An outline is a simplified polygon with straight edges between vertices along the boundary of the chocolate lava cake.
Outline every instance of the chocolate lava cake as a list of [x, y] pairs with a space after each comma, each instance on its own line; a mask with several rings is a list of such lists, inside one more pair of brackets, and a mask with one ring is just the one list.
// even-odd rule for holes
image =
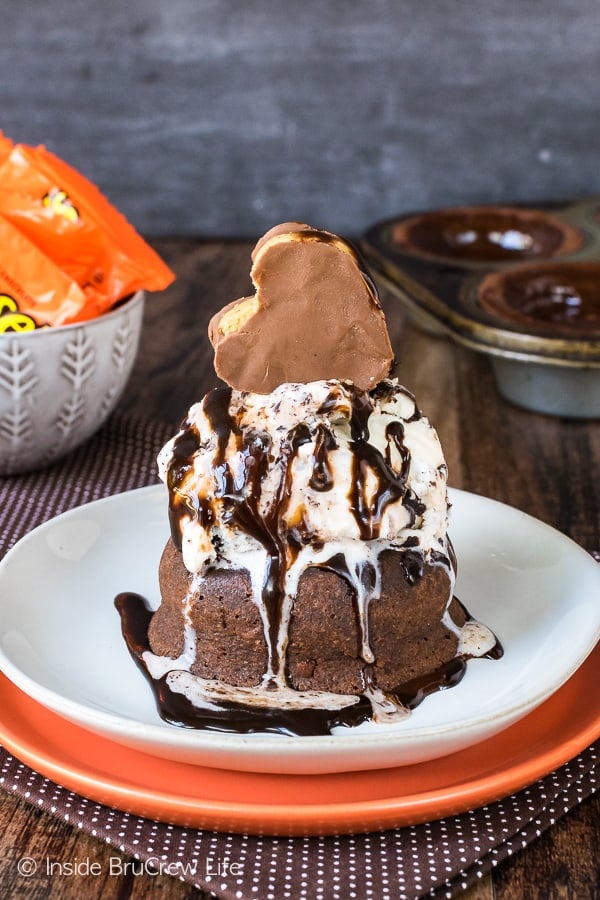
[[[361, 657], [361, 639], [354, 589], [340, 574], [323, 568], [307, 567], [300, 579], [290, 620], [287, 653], [287, 680], [296, 691], [327, 691], [343, 694], [361, 694], [368, 679], [375, 677], [378, 688], [390, 692], [443, 670], [457, 656], [458, 636], [442, 623], [451, 590], [450, 578], [442, 566], [428, 564], [416, 575], [411, 573], [411, 559], [398, 551], [387, 550], [381, 554], [381, 594], [369, 607], [369, 636], [375, 661], [370, 665]], [[190, 672], [207, 679], [218, 679], [234, 686], [258, 686], [267, 670], [268, 651], [259, 609], [254, 601], [249, 573], [243, 571], [215, 570], [207, 572], [198, 588], [193, 588], [193, 577], [185, 568], [181, 554], [169, 540], [162, 556], [159, 571], [162, 604], [152, 618], [149, 635], [153, 653], [177, 659], [184, 650], [184, 616], [182, 599], [191, 591], [190, 617], [196, 636], [196, 654]], [[449, 613], [458, 629], [465, 624], [466, 614], [455, 600]]]

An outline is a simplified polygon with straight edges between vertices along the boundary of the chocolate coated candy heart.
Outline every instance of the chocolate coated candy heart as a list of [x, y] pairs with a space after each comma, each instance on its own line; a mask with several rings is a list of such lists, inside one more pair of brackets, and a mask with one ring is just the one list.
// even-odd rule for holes
[[298, 223], [285, 223], [270, 230], [258, 241], [252, 255], [253, 263], [251, 275], [256, 291], [254, 296], [234, 301], [214, 316], [209, 325], [209, 336], [215, 350], [215, 369], [220, 378], [236, 389], [266, 394], [285, 382], [309, 382], [324, 379], [350, 380], [360, 389], [369, 390], [390, 373], [393, 362], [393, 354], [385, 321], [375, 288], [352, 247], [336, 235]]

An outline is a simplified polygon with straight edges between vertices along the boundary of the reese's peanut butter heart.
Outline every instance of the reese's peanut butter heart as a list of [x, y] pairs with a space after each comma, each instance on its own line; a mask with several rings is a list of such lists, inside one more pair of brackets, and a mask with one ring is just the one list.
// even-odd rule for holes
[[390, 373], [393, 363], [393, 355], [383, 311], [380, 305], [376, 289], [352, 246], [334, 234], [299, 223], [284, 223], [268, 231], [257, 243], [252, 254], [251, 277], [257, 292], [253, 295], [230, 303], [212, 318], [209, 325], [209, 336], [215, 351], [215, 369], [220, 378], [236, 389], [268, 394], [282, 383], [305, 383], [323, 379], [350, 380], [361, 390], [369, 390]]

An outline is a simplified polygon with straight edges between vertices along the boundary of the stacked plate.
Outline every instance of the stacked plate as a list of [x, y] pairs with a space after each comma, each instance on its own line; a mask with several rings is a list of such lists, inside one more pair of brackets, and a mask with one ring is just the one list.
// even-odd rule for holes
[[474, 616], [492, 626], [506, 651], [500, 660], [472, 660], [461, 684], [427, 698], [405, 721], [394, 725], [367, 724], [323, 737], [293, 737], [265, 734], [238, 735], [178, 728], [160, 720], [148, 686], [126, 649], [113, 599], [121, 591], [135, 591], [158, 607], [157, 563], [167, 538], [162, 484], [118, 495], [67, 512], [30, 532], [0, 562], [0, 695], [2, 699], [0, 741], [19, 758], [43, 774], [88, 797], [134, 813], [198, 827], [278, 834], [331, 833], [399, 826], [459, 812], [512, 793], [571, 758], [600, 735], [600, 707], [594, 687], [600, 674], [600, 654], [594, 650], [600, 633], [600, 568], [592, 557], [563, 535], [517, 510], [473, 494], [452, 490], [451, 534], [461, 563], [456, 592]]

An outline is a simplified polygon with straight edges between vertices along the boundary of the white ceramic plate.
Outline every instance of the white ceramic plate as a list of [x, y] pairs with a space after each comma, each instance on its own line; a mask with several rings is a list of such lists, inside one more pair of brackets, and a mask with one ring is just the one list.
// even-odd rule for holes
[[126, 650], [113, 600], [120, 591], [134, 591], [146, 596], [154, 607], [160, 602], [156, 570], [168, 534], [166, 493], [162, 484], [122, 494], [83, 506], [50, 520], [24, 537], [0, 562], [0, 668], [19, 687], [38, 702], [79, 725], [124, 744], [169, 759], [228, 769], [282, 773], [316, 773], [370, 769], [416, 763], [452, 753], [489, 737], [520, 719], [560, 688], [592, 650], [600, 634], [600, 567], [587, 553], [559, 532], [508, 506], [462, 491], [452, 490], [451, 534], [460, 563], [456, 593], [474, 616], [493, 628], [505, 650], [502, 660], [471, 660], [459, 686], [428, 697], [405, 721], [392, 725], [367, 724], [329, 736], [231, 735], [183, 729], [164, 723], [156, 712], [151, 690]]

